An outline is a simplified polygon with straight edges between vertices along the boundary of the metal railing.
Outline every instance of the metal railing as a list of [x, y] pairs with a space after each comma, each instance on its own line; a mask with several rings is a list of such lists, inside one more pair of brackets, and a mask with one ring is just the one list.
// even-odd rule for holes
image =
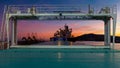
[[89, 4], [88, 8], [87, 6], [83, 7], [85, 6], [63, 6], [65, 5], [61, 6], [49, 6], [51, 5], [47, 6], [43, 5], [44, 6], [40, 5], [42, 6], [38, 5], [9, 5], [8, 8], [9, 13], [61, 13], [59, 12], [64, 13], [77, 13], [92, 14], [98, 14], [102, 13], [106, 14], [110, 13], [108, 14], [116, 14], [116, 10], [117, 10], [116, 6], [109, 6], [111, 7], [107, 6], [102, 8], [92, 8]]

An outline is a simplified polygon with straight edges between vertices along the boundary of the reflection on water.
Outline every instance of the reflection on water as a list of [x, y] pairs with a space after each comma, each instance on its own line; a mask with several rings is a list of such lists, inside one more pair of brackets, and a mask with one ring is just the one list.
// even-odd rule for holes
[[[55, 45], [62, 46], [64, 45], [67, 46], [65, 45], [70, 46], [78, 46], [82, 45], [86, 46], [84, 45], [97, 46], [104, 46], [104, 42], [100, 42], [92, 41], [78, 41], [74, 42], [64, 41], [66, 42], [61, 41], [58, 41], [54, 42], [47, 42], [36, 44], [37, 45], [51, 45], [55, 46], [53, 45], [57, 46]], [[120, 43], [115, 43], [114, 49], [120, 50]], [[111, 44], [112, 46], [112, 43]]]
[[65, 41], [59, 41], [55, 42], [52, 42], [55, 44], [59, 46], [64, 45], [73, 45], [73, 42]]
[[61, 45], [61, 41], [58, 41], [57, 45], [60, 46]]
[[34, 67], [41, 68], [65, 68], [63, 67], [70, 68], [120, 68], [120, 63], [119, 65], [120, 59], [120, 53], [115, 53], [107, 52], [103, 50], [105, 52], [101, 52], [101, 50], [94, 50], [98, 52], [91, 52], [91, 50], [89, 50], [85, 52], [82, 52], [85, 50], [75, 52], [74, 50], [69, 50], [69, 52], [60, 51], [58, 50], [55, 52], [54, 52], [51, 50], [44, 49], [46, 50], [44, 51], [39, 50], [41, 49], [12, 49], [10, 50], [4, 51], [0, 51], [0, 68], [36, 68]]
[[62, 58], [62, 54], [63, 53], [59, 52], [55, 54], [57, 54], [57, 57], [58, 61], [63, 61], [61, 60]]
[[58, 59], [61, 59], [62, 58], [62, 54], [59, 52], [56, 54], [58, 55]]
[[49, 42], [45, 42], [37, 44], [38, 45], [59, 45], [57, 46], [66, 45], [70, 45], [68, 46], [77, 45], [104, 45], [104, 42], [100, 42], [92, 41], [78, 41], [74, 42], [66, 41], [51, 41]]

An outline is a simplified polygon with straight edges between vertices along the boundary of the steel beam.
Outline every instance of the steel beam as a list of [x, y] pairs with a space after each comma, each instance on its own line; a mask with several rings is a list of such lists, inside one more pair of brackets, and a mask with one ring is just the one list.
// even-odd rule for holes
[[110, 29], [110, 20], [106, 20], [108, 19], [104, 20], [104, 24], [105, 28], [104, 26], [104, 31], [105, 35], [104, 33], [105, 37], [104, 35], [104, 42], [105, 40], [104, 45], [106, 46], [110, 46], [110, 40], [111, 42], [110, 37], [110, 32], [111, 34]]
[[12, 26], [12, 45], [17, 45], [17, 19], [13, 19]]

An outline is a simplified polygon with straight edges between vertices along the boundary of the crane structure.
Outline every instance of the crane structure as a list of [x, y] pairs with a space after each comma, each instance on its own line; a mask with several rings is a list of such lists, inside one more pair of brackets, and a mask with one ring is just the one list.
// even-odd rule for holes
[[[3, 15], [3, 19], [1, 28], [1, 32], [0, 37], [2, 41], [1, 47], [2, 46], [4, 48], [6, 44], [7, 49], [11, 48], [10, 47], [10, 46], [17, 45], [17, 21], [20, 20], [102, 20], [104, 23], [104, 45], [107, 46], [111, 46], [111, 42], [110, 37], [111, 39], [110, 35], [112, 35], [113, 35], [112, 40], [113, 38], [112, 45], [113, 47], [115, 44], [115, 40], [116, 24], [117, 14], [117, 10], [116, 6], [99, 8], [91, 8], [90, 4], [88, 7], [88, 10], [83, 8], [86, 8], [84, 7], [80, 8], [80, 6], [63, 6], [65, 5], [59, 6], [50, 6], [34, 5], [7, 5], [9, 6], [5, 6]], [[84, 11], [81, 10], [83, 9]], [[112, 26], [112, 30], [111, 29]], [[112, 34], [111, 33], [112, 31]]]

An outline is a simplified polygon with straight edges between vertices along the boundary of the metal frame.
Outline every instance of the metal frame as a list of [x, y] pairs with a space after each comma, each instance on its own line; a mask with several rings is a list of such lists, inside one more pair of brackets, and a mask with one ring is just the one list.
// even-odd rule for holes
[[[8, 43], [7, 45], [7, 49], [9, 49], [10, 45], [10, 44], [13, 45], [17, 45], [16, 40], [17, 40], [16, 38], [16, 34], [15, 36], [16, 32], [16, 27], [17, 27], [16, 25], [17, 21], [15, 20], [20, 19], [26, 19], [27, 16], [28, 18], [31, 17], [30, 19], [33, 18], [33, 19], [44, 20], [49, 20], [49, 18], [47, 18], [45, 19], [44, 17], [54, 17], [50, 20], [56, 20], [56, 18], [57, 17], [58, 17], [57, 19], [64, 20], [69, 20], [67, 19], [72, 20], [70, 19], [75, 20], [73, 19], [78, 20], [84, 19], [83, 20], [85, 19], [81, 18], [77, 18], [80, 17], [86, 17], [86, 19], [93, 20], [91, 19], [96, 20], [103, 20], [105, 24], [105, 30], [104, 28], [105, 32], [105, 45], [110, 46], [111, 46], [110, 41], [110, 30], [111, 32], [110, 27], [111, 29], [110, 21], [111, 19], [110, 18], [114, 19], [113, 20], [113, 30], [112, 28], [113, 32], [112, 34], [113, 36], [113, 40], [112, 44], [113, 42], [112, 48], [114, 48], [115, 42], [116, 23], [117, 14], [117, 9], [113, 8], [111, 13], [104, 13], [98, 14], [100, 13], [96, 14], [92, 13], [92, 14], [87, 13], [83, 14], [85, 13], [71, 12], [73, 13], [69, 12], [64, 12], [66, 13], [62, 12], [53, 13], [55, 12], [50, 13], [52, 12], [48, 13], [50, 12], [45, 13], [41, 12], [43, 13], [33, 13], [35, 14], [29, 13], [24, 13], [18, 12], [20, 13], [14, 12], [16, 13], [10, 12], [10, 8], [13, 7], [11, 6], [8, 7], [8, 12], [4, 15], [6, 15], [5, 19], [6, 18], [4, 23], [7, 23], [5, 24], [6, 26], [7, 42]], [[9, 34], [10, 36], [9, 30], [10, 26], [9, 23], [12, 17], [14, 18], [17, 17], [16, 19], [13, 19], [12, 24], [13, 25], [12, 30], [12, 42], [11, 44], [10, 42], [10, 38]], [[22, 6], [12, 6], [14, 7], [20, 7]], [[38, 18], [40, 17], [43, 17], [42, 19]], [[115, 11], [116, 9], [116, 12], [113, 11]], [[60, 16], [61, 15], [63, 16]], [[63, 17], [65, 18], [62, 18]], [[71, 18], [72, 17], [74, 18]]]
[[99, 48], [103, 49], [101, 48], [109, 49], [111, 47], [107, 46], [88, 46], [90, 45], [86, 46], [81, 45], [77, 46], [78, 45], [74, 46], [65, 46], [67, 45], [59, 46], [50, 46], [46, 45], [40, 46], [22, 46], [18, 45], [20, 46], [11, 46], [11, 48], [62, 48], [60, 49], [64, 48], [62, 49], [67, 48], [72, 48], [76, 49], [79, 48], [77, 49], [84, 48], [96, 48], [101, 49]]

